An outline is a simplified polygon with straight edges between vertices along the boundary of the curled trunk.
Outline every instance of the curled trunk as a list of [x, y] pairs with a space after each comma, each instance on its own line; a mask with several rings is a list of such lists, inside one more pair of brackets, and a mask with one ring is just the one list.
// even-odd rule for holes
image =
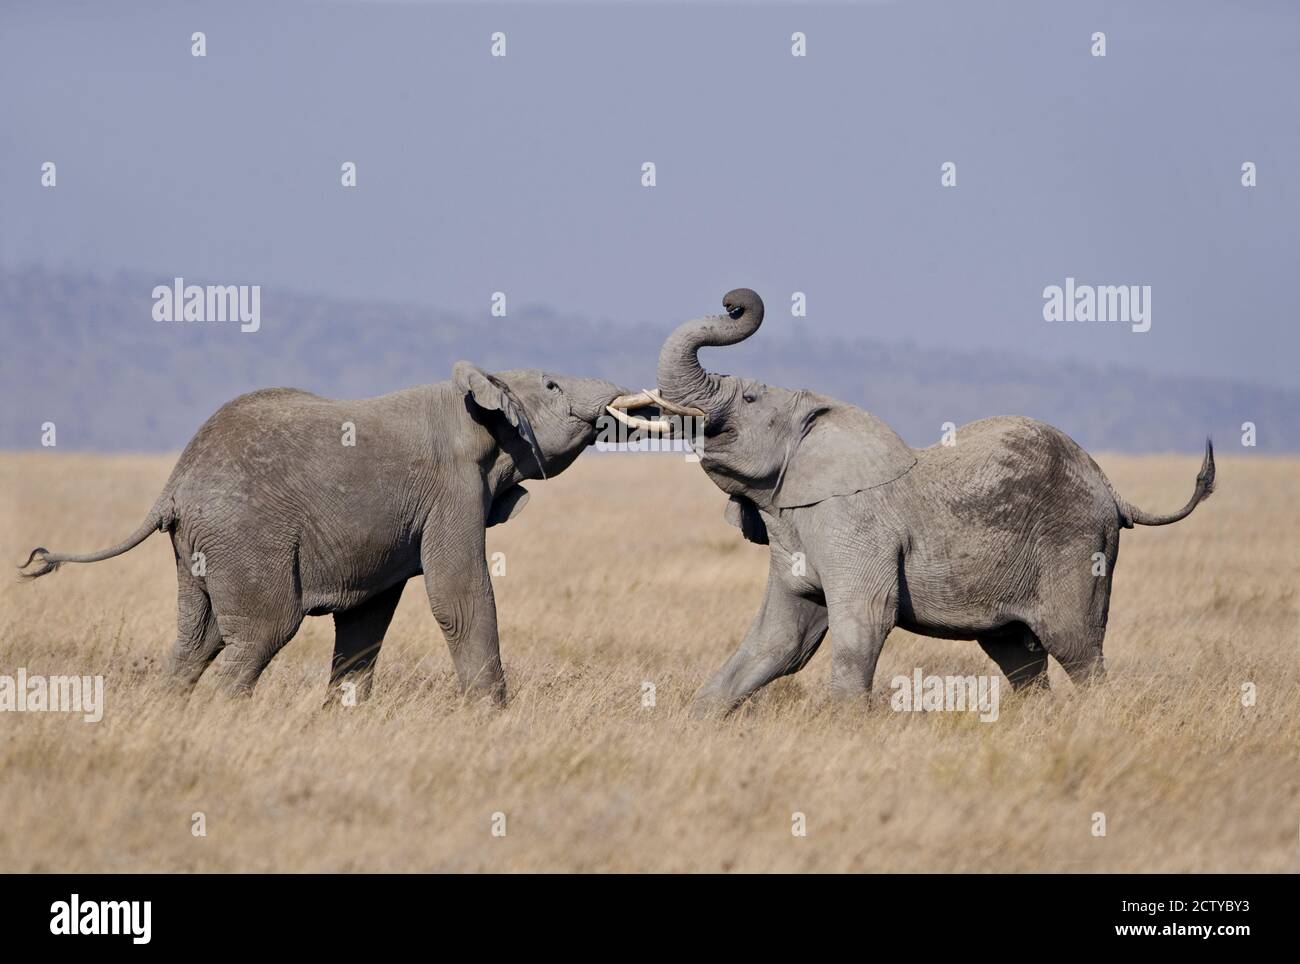
[[725, 314], [707, 316], [689, 321], [678, 327], [663, 344], [658, 363], [658, 388], [665, 398], [678, 403], [698, 406], [708, 412], [712, 410], [719, 388], [718, 377], [702, 369], [698, 357], [699, 348], [731, 345], [744, 340], [758, 330], [764, 315], [762, 299], [750, 289], [735, 289], [723, 298]]

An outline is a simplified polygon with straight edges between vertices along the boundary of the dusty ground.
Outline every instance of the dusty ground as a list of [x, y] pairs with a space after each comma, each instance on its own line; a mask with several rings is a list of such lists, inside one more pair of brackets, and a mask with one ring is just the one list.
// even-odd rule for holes
[[[330, 619], [311, 619], [267, 671], [252, 702], [227, 702], [205, 681], [187, 703], [163, 688], [160, 667], [174, 633], [174, 577], [168, 542], [158, 535], [117, 560], [64, 569], [33, 584], [0, 577], [0, 672], [105, 674], [107, 714], [98, 725], [57, 713], [0, 713], [0, 871], [686, 870], [789, 871], [1296, 871], [1300, 823], [1300, 461], [1222, 457], [1217, 495], [1180, 525], [1123, 533], [1106, 652], [1111, 677], [1105, 687], [1075, 692], [1053, 665], [1053, 693], [1003, 699], [999, 721], [985, 725], [962, 713], [896, 714], [887, 707], [837, 709], [825, 697], [829, 643], [799, 676], [779, 682], [729, 723], [695, 723], [683, 712], [693, 691], [736, 645], [760, 599], [767, 550], [747, 544], [722, 520], [723, 496], [678, 455], [588, 455], [560, 479], [531, 485], [533, 500], [519, 520], [490, 531], [489, 550], [506, 552], [507, 574], [496, 581], [511, 702], [503, 712], [457, 702], [450, 661], [417, 581], [409, 586], [385, 645], [372, 703], [350, 710], [320, 710], [331, 643]], [[44, 453], [0, 455], [0, 559], [20, 562], [34, 545], [84, 552], [121, 540], [143, 518], [172, 465], [170, 457], [104, 458]], [[1169, 511], [1186, 501], [1199, 459], [1104, 457], [1098, 459], [1122, 494], [1146, 508]], [[923, 640], [896, 630], [878, 668], [878, 691], [896, 674], [995, 672], [974, 643]], [[806, 815], [807, 836], [791, 835], [794, 812]], [[206, 837], [191, 834], [193, 813], [205, 813]], [[506, 836], [492, 836], [493, 813], [505, 813]], [[641, 705], [645, 681], [656, 685], [656, 706]], [[1093, 836], [1093, 813], [1105, 813], [1106, 836]], [[1242, 685], [1256, 685], [1256, 705], [1242, 706]]]

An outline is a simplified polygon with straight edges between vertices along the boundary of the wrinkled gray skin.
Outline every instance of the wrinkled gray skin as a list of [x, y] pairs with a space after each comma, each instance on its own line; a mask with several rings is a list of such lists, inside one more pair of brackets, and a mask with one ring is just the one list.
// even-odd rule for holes
[[[958, 428], [954, 445], [912, 450], [882, 421], [856, 407], [808, 391], [793, 391], [703, 370], [696, 354], [700, 347], [736, 344], [756, 332], [763, 318], [762, 300], [749, 289], [737, 289], [723, 299], [728, 313], [687, 322], [668, 338], [659, 358], [658, 387], [666, 401], [701, 409], [707, 414], [700, 464], [728, 496], [727, 518], [751, 541], [771, 546], [766, 598], [739, 648], [698, 693], [696, 713], [728, 712], [772, 679], [796, 672], [808, 662], [829, 630], [832, 637], [832, 686], [837, 696], [855, 698], [868, 694], [883, 643], [893, 626], [939, 638], [976, 639], [1016, 688], [1045, 681], [1049, 653], [1078, 681], [1103, 672], [1102, 647], [1121, 526], [1168, 524], [1182, 519], [1213, 490], [1214, 462], [1209, 445], [1193, 496], [1181, 511], [1167, 516], [1151, 515], [1121, 499], [1088, 453], [1052, 426], [1024, 417], [992, 417]], [[1095, 553], [1105, 568], [1094, 577]]]
[[[447, 640], [463, 692], [504, 702], [506, 689], [499, 652], [496, 610], [485, 557], [485, 530], [518, 514], [529, 497], [519, 482], [558, 475], [594, 440], [606, 405], [625, 390], [611, 383], [524, 370], [488, 374], [467, 362], [458, 362], [451, 380], [357, 401], [335, 401], [292, 389], [267, 389], [236, 398], [212, 416], [189, 443], [153, 509], [133, 536], [108, 550], [80, 556], [35, 550], [31, 556], [42, 564], [25, 576], [43, 576], [65, 562], [93, 562], [126, 552], [158, 529], [170, 533], [178, 565], [178, 635], [170, 659], [170, 674], [187, 689], [224, 648], [227, 652], [219, 670], [229, 691], [248, 692], [306, 615], [334, 614], [336, 633], [330, 690], [350, 680], [359, 699], [369, 695], [375, 661], [406, 580], [422, 573], [432, 611]], [[355, 446], [343, 445], [344, 423], [355, 424]], [[206, 575], [192, 575], [196, 553], [202, 553]]]

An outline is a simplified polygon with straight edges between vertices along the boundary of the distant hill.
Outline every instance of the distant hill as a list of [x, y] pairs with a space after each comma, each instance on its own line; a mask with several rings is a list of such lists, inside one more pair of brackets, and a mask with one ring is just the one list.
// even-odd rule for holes
[[[490, 369], [528, 366], [605, 377], [635, 389], [652, 384], [660, 342], [682, 318], [598, 323], [542, 308], [512, 305], [508, 318], [459, 315], [425, 307], [332, 299], [262, 287], [261, 330], [243, 334], [235, 323], [153, 321], [151, 289], [172, 279], [125, 274], [107, 278], [32, 268], [0, 270], [0, 371], [4, 388], [0, 417], [0, 448], [39, 447], [42, 422], [57, 424], [59, 448], [109, 451], [178, 449], [223, 401], [254, 388], [289, 385], [336, 397], [358, 397], [448, 378], [453, 362], [464, 357]], [[943, 422], [961, 423], [993, 414], [1025, 414], [1052, 422], [1091, 450], [1199, 452], [1207, 433], [1227, 452], [1239, 446], [1243, 421], [1257, 424], [1259, 452], [1300, 452], [1300, 392], [1197, 377], [1158, 377], [1118, 366], [1103, 369], [996, 354], [959, 353], [765, 329], [744, 345], [704, 352], [705, 366], [792, 387], [807, 387], [863, 406], [887, 420], [913, 446], [937, 442]]]

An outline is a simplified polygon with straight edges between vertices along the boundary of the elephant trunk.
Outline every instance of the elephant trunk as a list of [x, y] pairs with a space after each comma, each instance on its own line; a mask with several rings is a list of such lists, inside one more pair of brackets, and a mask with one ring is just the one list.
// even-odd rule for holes
[[717, 377], [703, 369], [697, 356], [700, 348], [735, 344], [751, 336], [760, 327], [764, 314], [762, 299], [750, 289], [734, 289], [723, 298], [725, 314], [707, 316], [689, 321], [678, 327], [663, 344], [658, 363], [658, 387], [666, 399], [683, 404], [695, 405], [709, 412], [713, 407], [720, 388]]

